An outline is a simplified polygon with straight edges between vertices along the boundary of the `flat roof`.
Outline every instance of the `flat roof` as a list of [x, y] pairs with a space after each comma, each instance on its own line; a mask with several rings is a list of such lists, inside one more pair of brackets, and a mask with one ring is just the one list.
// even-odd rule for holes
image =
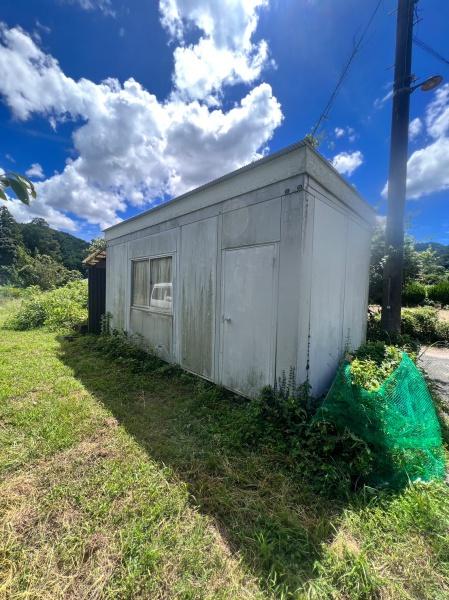
[[[376, 212], [359, 193], [333, 166], [327, 159], [313, 148], [311, 144], [304, 140], [302, 140], [264, 157], [223, 175], [187, 192], [159, 204], [151, 208], [107, 228], [103, 231], [114, 233], [114, 230], [122, 228], [124, 224], [129, 224], [143, 219], [147, 216], [162, 211], [191, 197], [228, 181], [251, 170], [256, 169], [288, 154], [303, 148], [310, 152], [334, 174], [347, 189], [349, 193], [363, 203], [365, 210], [368, 209], [374, 217]], [[208, 204], [211, 205], [223, 201], [223, 199], [215, 199]], [[159, 222], [162, 222], [167, 219], [162, 218]], [[297, 174], [302, 173], [298, 170]], [[191, 212], [187, 209], [186, 213]], [[316, 178], [319, 184], [319, 178]], [[141, 227], [146, 227], [146, 224]]]

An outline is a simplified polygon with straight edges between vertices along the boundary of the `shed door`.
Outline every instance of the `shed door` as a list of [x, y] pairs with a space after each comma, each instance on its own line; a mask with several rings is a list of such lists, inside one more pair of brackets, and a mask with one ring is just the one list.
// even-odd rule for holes
[[223, 251], [222, 310], [221, 362], [221, 381], [223, 385], [247, 396], [254, 396], [265, 385], [274, 383], [274, 354], [275, 312], [274, 299], [276, 295], [276, 245], [271, 244]]

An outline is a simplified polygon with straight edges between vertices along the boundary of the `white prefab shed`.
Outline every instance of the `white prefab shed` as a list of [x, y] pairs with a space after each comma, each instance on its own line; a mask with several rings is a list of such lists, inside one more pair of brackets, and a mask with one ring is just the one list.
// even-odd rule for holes
[[178, 363], [185, 369], [250, 397], [293, 365], [299, 382], [309, 379], [314, 394], [321, 394], [329, 384], [345, 347], [357, 347], [365, 338], [371, 231], [375, 213], [323, 157], [302, 141], [106, 230], [107, 252], [106, 309], [112, 316], [113, 327], [142, 335], [150, 347], [166, 360]]

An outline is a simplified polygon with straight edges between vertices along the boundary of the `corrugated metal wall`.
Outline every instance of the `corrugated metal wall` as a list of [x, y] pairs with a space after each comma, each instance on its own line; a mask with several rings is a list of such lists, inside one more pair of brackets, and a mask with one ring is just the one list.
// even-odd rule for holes
[[105, 314], [106, 291], [106, 270], [104, 262], [88, 268], [88, 329], [89, 333], [100, 333], [101, 327], [101, 316]]

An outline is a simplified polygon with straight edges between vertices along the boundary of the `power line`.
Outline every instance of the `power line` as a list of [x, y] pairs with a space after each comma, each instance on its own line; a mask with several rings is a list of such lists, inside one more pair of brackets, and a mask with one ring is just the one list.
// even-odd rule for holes
[[312, 137], [315, 137], [323, 121], [327, 119], [331, 109], [339, 92], [341, 87], [349, 72], [351, 66], [355, 58], [358, 53], [363, 42], [384, 0], [378, 0], [374, 10], [369, 19], [359, 39], [355, 42], [350, 55], [342, 71], [335, 87], [326, 106], [320, 116], [312, 132]]
[[417, 37], [415, 35], [413, 38], [414, 43], [422, 49], [442, 62], [447, 65], [449, 65], [449, 60], [444, 57], [430, 46], [426, 43]]

